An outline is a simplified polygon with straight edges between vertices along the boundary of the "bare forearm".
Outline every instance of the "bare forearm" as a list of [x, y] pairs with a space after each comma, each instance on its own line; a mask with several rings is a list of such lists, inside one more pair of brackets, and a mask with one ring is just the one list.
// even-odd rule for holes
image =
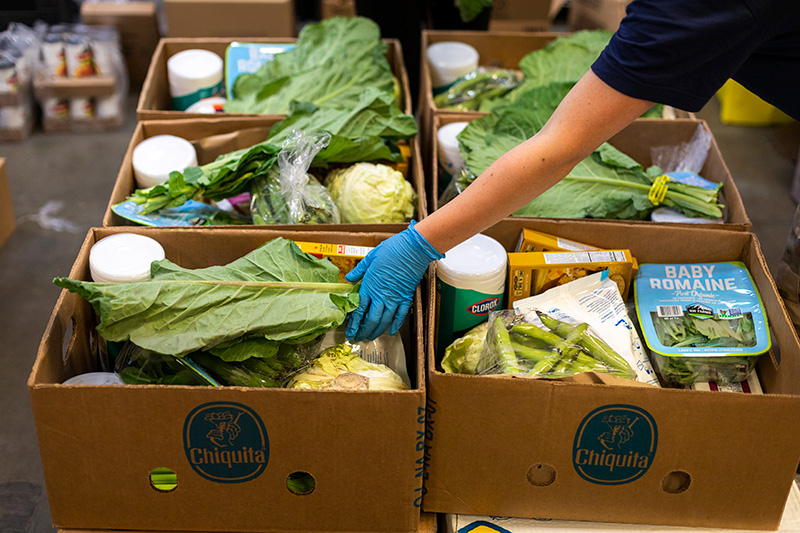
[[466, 239], [503, 219], [547, 190], [569, 173], [575, 165], [589, 155], [601, 144], [647, 110], [653, 103], [627, 97], [613, 90], [590, 71], [567, 96], [541, 131], [505, 154], [491, 165], [462, 193], [449, 203], [416, 225], [416, 229], [434, 248], [443, 253]]

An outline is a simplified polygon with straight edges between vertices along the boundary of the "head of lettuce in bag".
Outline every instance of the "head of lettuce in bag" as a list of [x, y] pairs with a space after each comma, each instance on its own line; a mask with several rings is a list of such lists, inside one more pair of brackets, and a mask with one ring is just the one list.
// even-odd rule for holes
[[339, 211], [327, 190], [308, 170], [314, 158], [330, 141], [331, 135], [326, 132], [306, 133], [302, 131], [295, 131], [285, 141], [275, 163], [266, 174], [254, 179], [251, 188], [251, 214], [254, 224], [260, 225], [271, 224], [320, 224], [341, 222]]

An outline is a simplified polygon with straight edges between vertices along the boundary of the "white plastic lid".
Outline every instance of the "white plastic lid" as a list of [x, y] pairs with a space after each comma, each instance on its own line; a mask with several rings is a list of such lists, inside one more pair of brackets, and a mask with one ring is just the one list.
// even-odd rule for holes
[[679, 223], [686, 223], [707, 224], [722, 221], [699, 217], [687, 217], [678, 211], [668, 207], [660, 207], [651, 212], [651, 221], [656, 222]]
[[196, 102], [186, 109], [186, 113], [198, 113], [213, 114], [218, 112], [217, 107], [225, 104], [227, 100], [226, 98], [217, 96], [202, 99]]
[[125, 383], [122, 380], [117, 374], [110, 372], [91, 372], [78, 375], [70, 378], [63, 382], [64, 385], [120, 385]]
[[473, 290], [489, 294], [494, 294], [503, 292], [505, 284], [507, 263], [507, 252], [499, 242], [483, 234], [477, 234], [446, 252], [445, 258], [437, 261], [437, 276], [444, 282], [454, 287]]
[[465, 43], [453, 41], [445, 41], [429, 45], [426, 51], [426, 57], [431, 69], [432, 82], [434, 88], [447, 85], [477, 68], [479, 63], [479, 53], [475, 48]]
[[440, 127], [437, 132], [437, 140], [440, 146], [457, 150], [459, 149], [459, 145], [457, 136], [468, 124], [468, 122], [453, 122]]
[[183, 171], [185, 168], [198, 165], [195, 147], [188, 140], [172, 135], [158, 135], [144, 140], [135, 147], [132, 156], [132, 162], [135, 179], [139, 188], [146, 188], [161, 184], [168, 181], [170, 171]]
[[179, 96], [192, 93], [199, 89], [211, 87], [219, 83], [223, 77], [223, 59], [215, 53], [205, 49], [191, 49], [179, 52], [170, 57], [167, 62], [168, 78], [171, 91], [175, 91], [171, 96]]
[[94, 282], [111, 283], [119, 283], [149, 280], [151, 262], [165, 259], [165, 252], [162, 246], [155, 240], [147, 236], [130, 233], [119, 233], [103, 238], [91, 247], [89, 259], [91, 276]]

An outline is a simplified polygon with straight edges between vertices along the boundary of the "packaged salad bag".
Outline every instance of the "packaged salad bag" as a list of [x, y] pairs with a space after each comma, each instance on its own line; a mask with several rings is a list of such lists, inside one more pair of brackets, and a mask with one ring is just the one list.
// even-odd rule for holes
[[634, 282], [634, 289], [636, 310], [646, 345], [650, 350], [654, 365], [664, 381], [672, 386], [688, 386], [694, 383], [707, 381], [725, 385], [746, 380], [754, 368], [758, 357], [770, 350], [771, 342], [766, 315], [761, 299], [750, 274], [742, 262], [729, 262], [690, 264], [641, 264]]

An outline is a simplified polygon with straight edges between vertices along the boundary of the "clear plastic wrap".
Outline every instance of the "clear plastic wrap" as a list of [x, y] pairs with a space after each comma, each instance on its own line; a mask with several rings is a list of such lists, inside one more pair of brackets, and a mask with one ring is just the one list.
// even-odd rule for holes
[[406, 390], [410, 387], [399, 374], [386, 365], [368, 362], [361, 356], [362, 350], [360, 346], [347, 343], [341, 343], [326, 349], [306, 367], [293, 376], [287, 384], [287, 388], [318, 390]]
[[480, 110], [482, 101], [501, 97], [520, 84], [523, 77], [520, 71], [498, 68], [480, 67], [474, 71], [456, 80], [452, 86], [445, 92], [434, 97], [434, 102], [439, 109], [466, 111]]
[[540, 311], [524, 313], [514, 310], [491, 312], [486, 340], [476, 370], [478, 374], [510, 374], [549, 379], [563, 378], [586, 372], [594, 372], [614, 375], [626, 379], [634, 379], [635, 373], [627, 361], [613, 349], [585, 322], [557, 320]]
[[301, 132], [294, 132], [284, 143], [282, 151], [278, 155], [276, 164], [264, 175], [253, 181], [251, 192], [251, 213], [254, 224], [310, 224], [341, 223], [340, 214], [328, 191], [308, 170], [316, 154], [330, 143], [330, 134], [323, 132], [308, 134]]

